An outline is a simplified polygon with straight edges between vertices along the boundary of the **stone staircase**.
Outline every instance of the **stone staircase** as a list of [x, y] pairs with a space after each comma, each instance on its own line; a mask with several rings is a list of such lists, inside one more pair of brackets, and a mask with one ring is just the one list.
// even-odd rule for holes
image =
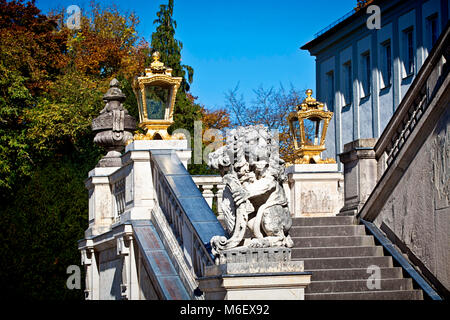
[[[404, 278], [401, 267], [394, 267], [392, 257], [383, 255], [383, 247], [375, 245], [373, 236], [366, 234], [364, 225], [357, 225], [354, 217], [344, 216], [337, 217], [303, 218], [293, 218], [293, 224], [290, 233], [295, 245], [292, 251], [292, 260], [304, 260], [305, 270], [313, 272], [311, 283], [305, 290], [305, 300], [423, 300], [423, 291], [413, 289], [413, 281], [409, 278]], [[381, 280], [381, 289], [368, 289], [367, 280], [371, 275], [367, 268], [372, 265], [380, 266]]]

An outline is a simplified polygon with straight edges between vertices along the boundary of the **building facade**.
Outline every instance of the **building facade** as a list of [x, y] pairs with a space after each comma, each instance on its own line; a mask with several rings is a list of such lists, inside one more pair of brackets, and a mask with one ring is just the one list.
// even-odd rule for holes
[[[364, 8], [351, 14], [347, 18], [316, 34], [317, 37], [300, 48], [309, 51], [311, 55], [316, 57], [316, 92], [319, 101], [324, 101], [327, 109], [335, 113], [327, 132], [325, 157], [337, 157], [342, 152], [345, 144], [357, 139], [366, 138], [378, 138], [387, 125], [439, 36], [449, 20], [450, 12], [449, 0], [409, 0], [381, 1], [371, 2], [379, 8], [379, 13]], [[337, 158], [340, 170], [342, 170], [342, 165]]]

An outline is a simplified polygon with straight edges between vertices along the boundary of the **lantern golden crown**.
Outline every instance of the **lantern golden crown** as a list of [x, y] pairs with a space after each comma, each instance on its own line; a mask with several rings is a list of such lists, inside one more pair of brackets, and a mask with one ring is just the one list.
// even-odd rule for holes
[[137, 98], [139, 114], [139, 127], [145, 131], [146, 134], [138, 133], [134, 136], [134, 140], [153, 140], [157, 139], [168, 140], [180, 138], [168, 134], [167, 130], [174, 122], [173, 117], [177, 91], [182, 81], [183, 77], [176, 77], [172, 76], [172, 69], [167, 67], [160, 60], [162, 55], [156, 50], [152, 55], [152, 62], [149, 68], [145, 68], [145, 75], [136, 77], [133, 83], [133, 89]]
[[294, 111], [289, 114], [287, 119], [289, 124], [290, 133], [293, 140], [295, 152], [297, 157], [295, 160], [295, 164], [328, 163], [336, 163], [333, 158], [323, 159], [320, 156], [325, 149], [325, 139], [328, 126], [334, 112], [324, 110], [324, 103], [318, 101], [312, 97], [313, 90], [309, 89], [305, 91], [306, 97], [301, 104], [297, 105]]
[[161, 56], [160, 52], [156, 51], [152, 54], [152, 63], [150, 64], [150, 68], [146, 68], [145, 71], [145, 76], [159, 75], [163, 75], [172, 76], [172, 69], [165, 66], [163, 62], [160, 61]]
[[318, 101], [314, 98], [312, 96], [313, 91], [310, 89], [306, 90], [306, 97], [303, 101], [298, 107], [299, 110], [307, 111], [308, 110], [323, 110], [324, 106], [324, 104], [323, 103]]

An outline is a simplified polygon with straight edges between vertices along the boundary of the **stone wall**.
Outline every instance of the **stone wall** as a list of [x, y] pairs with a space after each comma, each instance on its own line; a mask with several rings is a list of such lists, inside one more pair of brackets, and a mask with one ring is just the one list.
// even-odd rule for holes
[[100, 292], [99, 300], [121, 300], [121, 291], [120, 287], [122, 276], [122, 267], [123, 265], [121, 257], [117, 255], [116, 248], [112, 248], [99, 252], [99, 272], [100, 286], [99, 284]]
[[405, 244], [413, 255], [418, 258], [423, 265], [446, 289], [450, 291], [450, 182], [450, 112], [448, 107], [443, 113], [436, 125], [432, 133], [418, 151], [415, 157], [394, 189], [375, 221], [385, 233], [391, 232]]

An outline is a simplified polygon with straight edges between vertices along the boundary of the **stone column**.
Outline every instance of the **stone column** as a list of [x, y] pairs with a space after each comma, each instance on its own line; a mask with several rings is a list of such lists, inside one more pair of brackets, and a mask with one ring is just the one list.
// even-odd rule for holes
[[202, 194], [211, 209], [213, 203], [214, 193], [212, 192], [213, 186], [214, 185], [208, 184], [203, 184], [202, 186], [203, 192], [202, 190]]
[[99, 274], [98, 265], [95, 252], [93, 247], [90, 245], [81, 250], [81, 264], [85, 266], [85, 270], [86, 274], [85, 281], [86, 288], [85, 289], [85, 300], [99, 300]]
[[377, 160], [376, 162], [374, 147], [377, 139], [373, 138], [367, 139], [359, 139], [344, 145], [344, 152], [340, 154], [340, 160], [344, 165], [344, 206], [338, 215], [356, 215], [362, 207], [375, 186], [377, 181]]
[[117, 254], [123, 257], [122, 279], [121, 288], [121, 292], [123, 299], [128, 300], [139, 300], [139, 295], [138, 272], [137, 272], [135, 252], [134, 253], [133, 235], [128, 234], [119, 236], [116, 240], [117, 246]]

